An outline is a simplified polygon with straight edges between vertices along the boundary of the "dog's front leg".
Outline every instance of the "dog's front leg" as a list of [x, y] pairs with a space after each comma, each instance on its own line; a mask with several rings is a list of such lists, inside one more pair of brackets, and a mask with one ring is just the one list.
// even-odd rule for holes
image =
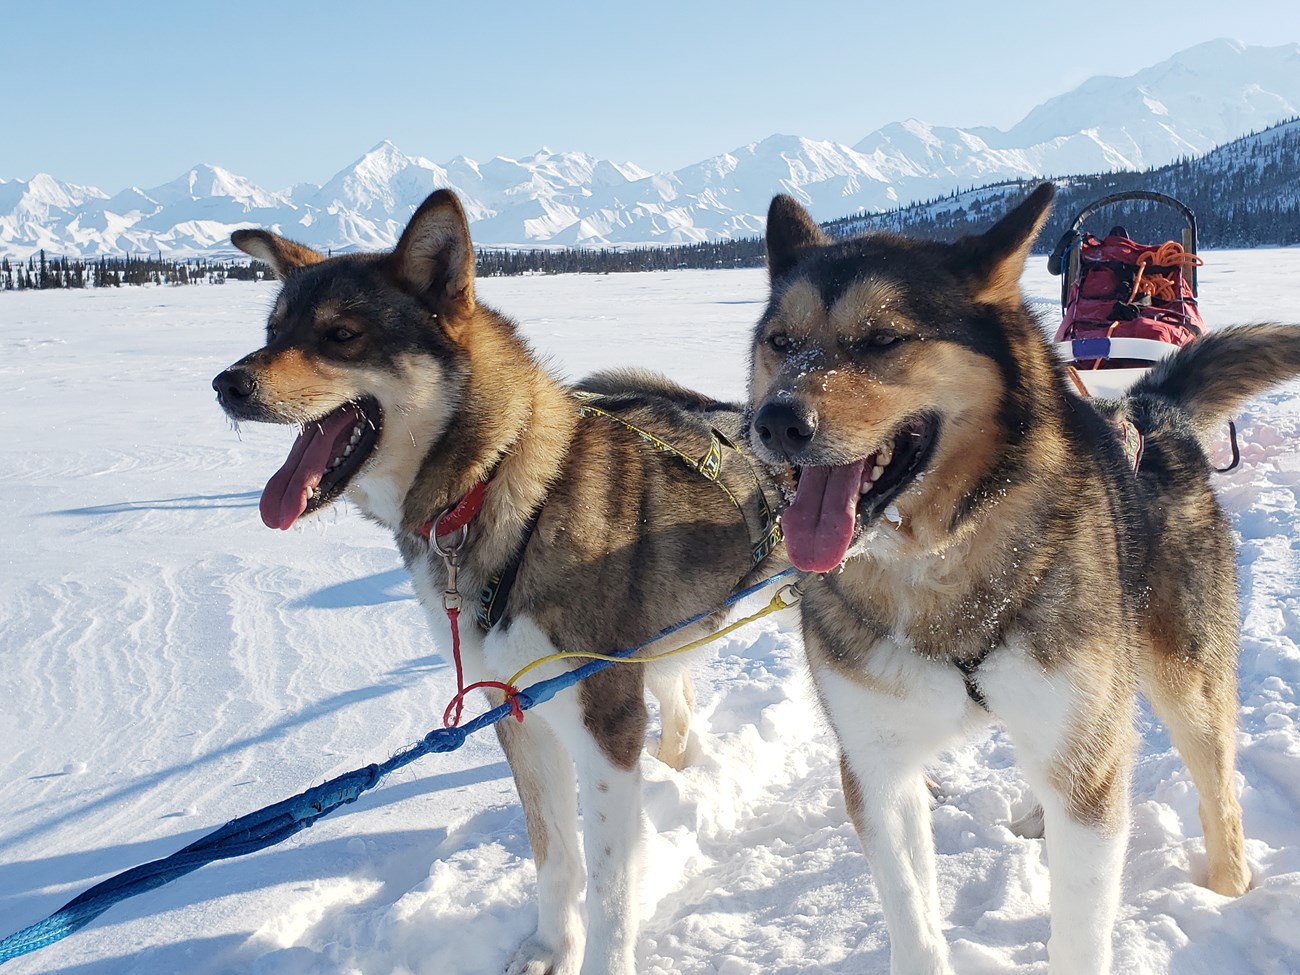
[[891, 948], [891, 971], [897, 975], [950, 975], [949, 949], [943, 935], [938, 898], [929, 793], [925, 785], [924, 765], [956, 731], [962, 709], [960, 698], [952, 705], [950, 722], [943, 721], [947, 708], [918, 713], [908, 700], [876, 692], [825, 667], [813, 671], [842, 745], [841, 770], [846, 806], [863, 845], [881, 901]]
[[508, 969], [508, 975], [578, 975], [584, 940], [579, 903], [584, 884], [582, 853], [579, 847], [575, 784], [569, 754], [541, 715], [531, 714], [522, 725], [509, 718], [496, 724], [498, 736], [512, 769], [522, 805], [537, 873], [538, 899], [538, 920], [536, 932], [518, 949]]
[[[1042, 793], [1050, 883], [1051, 927], [1048, 949], [1050, 975], [1107, 975], [1111, 972], [1112, 934], [1120, 901], [1122, 874], [1128, 831], [1127, 789], [1107, 802], [1112, 808], [1102, 821], [1081, 817], [1075, 805], [1077, 798], [1044, 788]], [[1031, 774], [1026, 762], [1026, 777]], [[1127, 767], [1121, 774], [1127, 778]]]
[[1090, 673], [1063, 663], [1048, 671], [1032, 656], [1012, 647], [991, 656], [978, 679], [993, 712], [1003, 720], [1016, 748], [1018, 760], [1043, 809], [1051, 893], [1051, 933], [1048, 943], [1050, 975], [1104, 975], [1111, 971], [1113, 929], [1120, 904], [1122, 873], [1129, 828], [1129, 784], [1134, 746], [1131, 700], [1122, 672], [1108, 673], [1106, 664], [1120, 668], [1124, 662], [1099, 655], [1100, 665]]
[[590, 677], [571, 694], [548, 702], [546, 714], [574, 758], [581, 797], [587, 871], [587, 943], [581, 970], [582, 975], [635, 975], [634, 959], [641, 896], [640, 873], [642, 816], [640, 760], [644, 748], [647, 718], [641, 671], [630, 668], [613, 668]]
[[889, 761], [855, 762], [846, 755], [841, 758], [841, 777], [850, 814], [861, 841], [879, 892], [891, 946], [891, 973], [944, 975], [950, 971], [948, 953], [939, 918], [929, 804], [920, 768], [906, 769]]
[[594, 743], [586, 755], [576, 756], [581, 797], [588, 872], [587, 916], [588, 928], [582, 975], [633, 975], [635, 946], [639, 926], [641, 833], [641, 784], [639, 762], [628, 768], [611, 759]]

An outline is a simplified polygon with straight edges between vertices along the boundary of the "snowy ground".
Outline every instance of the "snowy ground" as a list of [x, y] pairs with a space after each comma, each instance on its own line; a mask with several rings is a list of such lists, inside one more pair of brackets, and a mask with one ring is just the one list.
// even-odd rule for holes
[[[286, 451], [288, 430], [247, 426], [237, 438], [217, 408], [207, 383], [217, 371], [256, 345], [273, 285], [0, 295], [0, 483], [3, 487], [0, 647], [0, 782], [0, 936], [36, 921], [97, 880], [177, 849], [223, 822], [400, 749], [437, 723], [452, 682], [446, 660], [432, 644], [388, 536], [342, 508], [288, 535], [265, 530], [256, 513], [258, 490]], [[531, 926], [533, 868], [507, 768], [490, 734], [447, 756], [430, 756], [282, 847], [208, 868], [115, 908], [86, 930], [9, 966], [16, 973], [417, 973], [463, 975], [497, 972]], [[834, 746], [812, 708], [794, 619], [775, 617], [727, 640], [699, 663], [698, 763], [679, 775], [645, 757], [649, 873], [638, 967], [645, 974], [886, 973], [889, 959], [880, 907], [839, 795]], [[1205, 865], [1195, 794], [1163, 731], [1149, 719], [1134, 791], [1135, 813], [1116, 963], [1120, 972], [1300, 972], [1300, 554], [1300, 385], [1255, 402], [1242, 419], [1245, 468], [1218, 481], [1240, 538], [1243, 611], [1241, 791], [1256, 889], [1232, 902], [1195, 885]], [[766, 287], [760, 271], [484, 280], [481, 295], [521, 319], [528, 335], [570, 377], [611, 364], [642, 363], [718, 395], [743, 393], [747, 335]], [[1041, 842], [1015, 838], [1004, 824], [1024, 809], [1025, 794], [1005, 739], [993, 732], [948, 757], [934, 772], [947, 797], [935, 812], [942, 899], [959, 972], [1045, 972], [1048, 884]], [[1212, 253], [1201, 282], [1211, 323], [1300, 318], [1300, 250]], [[1054, 316], [1056, 283], [1037, 260], [1025, 283]]]

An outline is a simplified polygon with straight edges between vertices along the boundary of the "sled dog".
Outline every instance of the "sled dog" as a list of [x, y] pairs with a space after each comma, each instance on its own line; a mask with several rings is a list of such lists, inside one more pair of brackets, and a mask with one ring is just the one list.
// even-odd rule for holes
[[[601, 373], [572, 389], [555, 378], [535, 357], [511, 320], [475, 299], [475, 259], [462, 206], [451, 192], [437, 191], [417, 209], [392, 252], [327, 257], [264, 230], [237, 230], [232, 243], [270, 266], [283, 285], [266, 325], [266, 342], [213, 380], [221, 405], [232, 419], [298, 425], [301, 434], [260, 498], [262, 521], [283, 530], [343, 496], [393, 535], [443, 650], [452, 647], [448, 589], [466, 595], [458, 624], [467, 681], [505, 680], [528, 662], [560, 650], [610, 653], [636, 645], [674, 623], [719, 606], [734, 588], [768, 574], [780, 558], [774, 481], [734, 445], [744, 443], [744, 412], [640, 371]], [[520, 796], [538, 876], [538, 925], [508, 967], [515, 975], [632, 975], [638, 911], [639, 763], [647, 726], [646, 684], [662, 705], [661, 759], [682, 766], [694, 693], [680, 662], [608, 668], [526, 714], [496, 726]], [[578, 841], [577, 789], [581, 791], [586, 866]], [[458, 552], [454, 581], [439, 550]], [[568, 661], [532, 672], [530, 679], [556, 675]], [[586, 887], [585, 931], [580, 898]]]
[[[1212, 889], [1228, 896], [1244, 893], [1251, 879], [1233, 781], [1238, 639], [1235, 553], [1227, 519], [1210, 489], [1207, 445], [1242, 401], [1300, 372], [1300, 327], [1270, 324], [1227, 328], [1208, 334], [1163, 360], [1120, 401], [1086, 401], [1075, 394], [1018, 286], [1028, 252], [1051, 206], [1055, 188], [1046, 183], [984, 234], [944, 245], [885, 234], [831, 242], [792, 198], [776, 197], [766, 226], [771, 298], [753, 334], [750, 439], [761, 460], [794, 468], [798, 491], [781, 516], [789, 558], [811, 574], [801, 608], [805, 647], [821, 704], [839, 740], [844, 797], [879, 891], [896, 973], [950, 972], [936, 888], [934, 844], [922, 766], [966, 731], [1001, 720], [1043, 808], [1051, 883], [1051, 972], [1108, 973], [1129, 819], [1129, 779], [1135, 751], [1134, 706], [1139, 687], [1166, 725], [1198, 788]], [[1121, 445], [1122, 427], [1146, 439], [1136, 471]]]

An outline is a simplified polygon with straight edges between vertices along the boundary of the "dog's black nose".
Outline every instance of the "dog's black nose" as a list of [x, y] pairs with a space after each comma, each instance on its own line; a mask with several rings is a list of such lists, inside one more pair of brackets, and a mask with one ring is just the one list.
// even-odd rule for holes
[[810, 442], [817, 429], [817, 415], [815, 411], [789, 402], [769, 402], [760, 409], [755, 417], [753, 426], [764, 446], [773, 451], [792, 457]]
[[252, 372], [243, 368], [233, 367], [222, 372], [213, 380], [212, 385], [217, 394], [220, 401], [224, 404], [236, 404], [245, 401], [252, 395], [256, 388], [256, 379]]

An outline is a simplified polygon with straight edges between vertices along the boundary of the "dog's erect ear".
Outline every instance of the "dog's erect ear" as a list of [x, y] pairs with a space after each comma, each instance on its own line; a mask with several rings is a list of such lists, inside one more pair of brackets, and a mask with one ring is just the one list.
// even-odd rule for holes
[[827, 244], [828, 239], [804, 208], [792, 198], [786, 195], [779, 195], [773, 198], [769, 208], [766, 229], [766, 246], [770, 279], [774, 281], [788, 272], [807, 248]]
[[325, 261], [326, 257], [315, 250], [264, 230], [256, 229], [235, 230], [231, 235], [231, 243], [245, 253], [269, 265], [272, 269], [277, 279], [283, 281], [296, 269]]
[[958, 240], [954, 246], [955, 271], [972, 282], [975, 300], [986, 303], [1018, 303], [1020, 299], [1019, 283], [1030, 250], [1050, 212], [1056, 189], [1051, 182], [1041, 184], [1022, 202], [982, 235]]
[[454, 193], [446, 189], [433, 192], [416, 210], [392, 253], [398, 277], [417, 293], [429, 296], [438, 307], [448, 301], [460, 313], [472, 311], [475, 305], [474, 279], [475, 273], [475, 257], [463, 208]]

